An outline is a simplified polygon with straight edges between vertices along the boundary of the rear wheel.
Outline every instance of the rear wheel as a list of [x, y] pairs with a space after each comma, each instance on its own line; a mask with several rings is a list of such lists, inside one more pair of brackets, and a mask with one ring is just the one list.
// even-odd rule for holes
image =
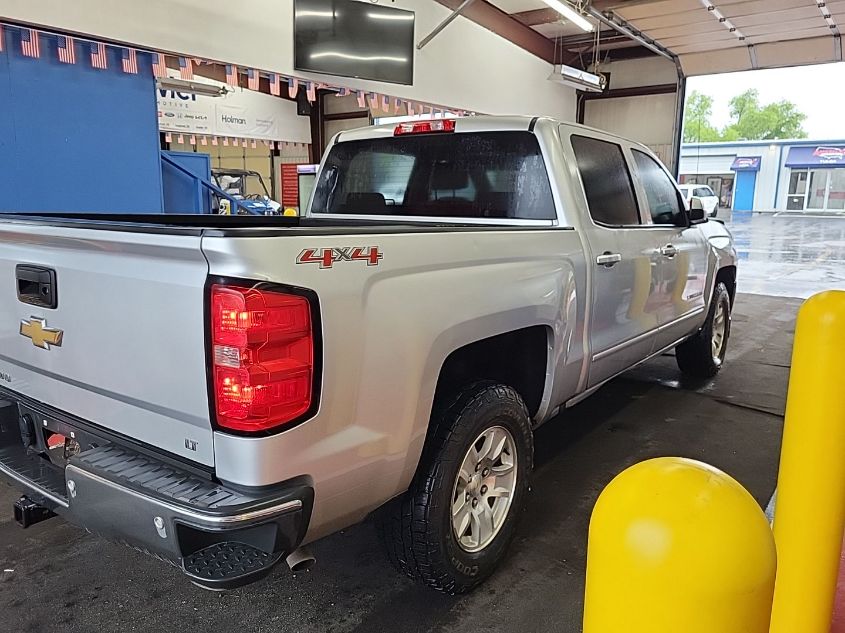
[[380, 519], [380, 531], [391, 562], [402, 572], [444, 593], [457, 594], [469, 591], [490, 576], [505, 554], [526, 499], [533, 462], [533, 441], [530, 420], [526, 406], [516, 391], [504, 385], [485, 383], [465, 388], [450, 405], [431, 421], [435, 425], [418, 472], [408, 492], [385, 509]]
[[711, 377], [717, 373], [723, 365], [730, 333], [731, 319], [731, 309], [730, 296], [724, 283], [719, 282], [716, 286], [706, 322], [699, 332], [694, 336], [677, 346], [676, 351], [676, 360], [681, 371], [694, 377], [705, 378]]

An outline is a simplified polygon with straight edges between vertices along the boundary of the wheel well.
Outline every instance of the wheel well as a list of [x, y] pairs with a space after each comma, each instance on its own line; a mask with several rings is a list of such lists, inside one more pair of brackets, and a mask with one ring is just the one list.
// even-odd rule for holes
[[717, 271], [715, 282], [717, 284], [721, 282], [725, 284], [729, 294], [732, 307], [734, 303], [736, 291], [737, 266], [726, 266]]
[[488, 380], [507, 385], [517, 390], [525, 402], [532, 417], [536, 415], [542, 400], [545, 384], [550, 329], [545, 326], [532, 326], [477, 341], [456, 350], [447, 357], [440, 372], [435, 394], [435, 405], [443, 402], [471, 383]]

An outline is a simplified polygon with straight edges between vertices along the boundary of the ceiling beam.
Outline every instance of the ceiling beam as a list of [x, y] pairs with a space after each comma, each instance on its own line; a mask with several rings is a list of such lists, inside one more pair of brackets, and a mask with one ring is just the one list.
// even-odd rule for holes
[[[554, 42], [512, 16], [484, 0], [477, 0], [462, 11], [461, 15], [500, 36], [511, 41], [516, 45], [550, 63], [554, 63], [555, 49]], [[463, 0], [435, 0], [453, 11], [460, 6]]]

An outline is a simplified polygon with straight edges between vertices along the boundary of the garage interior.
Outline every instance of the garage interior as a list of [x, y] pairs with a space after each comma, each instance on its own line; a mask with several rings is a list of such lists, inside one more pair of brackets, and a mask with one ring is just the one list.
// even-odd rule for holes
[[[373, 123], [417, 116], [444, 118], [489, 114], [532, 114], [583, 124], [646, 144], [676, 176], [682, 167], [681, 142], [687, 78], [701, 75], [842, 62], [843, 46], [838, 24], [845, 23], [845, 0], [599, 0], [565, 3], [593, 26], [589, 33], [542, 0], [371, 0], [416, 12], [416, 41], [435, 35], [417, 51], [414, 83], [407, 85], [302, 72], [293, 65], [293, 0], [258, 0], [246, 11], [221, 0], [100, 4], [97, 0], [78, 0], [72, 8], [59, 0], [0, 0], [0, 22], [8, 36], [0, 50], [0, 73], [12, 66], [10, 48], [22, 46], [16, 29], [33, 29], [163, 56], [166, 79], [184, 81], [180, 59], [193, 59], [193, 82], [237, 92], [254, 91], [272, 111], [273, 133], [237, 132], [198, 127], [169, 127], [162, 112], [181, 110], [173, 89], [171, 106], [152, 99], [134, 113], [139, 129], [115, 140], [114, 130], [130, 128], [107, 113], [122, 107], [111, 85], [126, 87], [117, 52], [91, 90], [103, 92], [97, 121], [80, 119], [80, 149], [55, 149], [60, 127], [33, 136], [25, 166], [0, 157], [0, 171], [19, 174], [1, 211], [92, 210], [90, 196], [98, 196], [97, 205], [130, 213], [140, 212], [126, 197], [138, 187], [137, 178], [121, 176], [103, 155], [129, 161], [161, 186], [142, 204], [158, 205], [157, 212], [207, 213], [212, 203], [181, 180], [186, 169], [195, 182], [210, 180], [215, 169], [244, 169], [261, 175], [269, 198], [304, 213], [315, 170], [335, 134]], [[605, 384], [596, 395], [565, 411], [537, 431], [533, 489], [509, 554], [493, 577], [472, 594], [455, 597], [437, 595], [394, 573], [381, 549], [370, 520], [318, 541], [316, 567], [296, 574], [280, 568], [259, 584], [219, 594], [200, 590], [150, 556], [96, 537], [59, 518], [20, 531], [10, 512], [19, 490], [0, 482], [0, 576], [0, 607], [11, 630], [111, 631], [208, 629], [226, 631], [464, 631], [582, 631], [589, 519], [598, 497], [616, 475], [638, 462], [661, 456], [689, 457], [710, 464], [737, 479], [764, 509], [775, 495], [797, 313], [803, 301], [816, 293], [845, 288], [845, 219], [841, 217], [792, 217], [762, 210], [752, 196], [751, 209], [720, 213], [733, 235], [739, 259], [739, 277], [728, 360], [716, 378], [697, 381], [681, 377], [670, 351]], [[55, 192], [35, 201], [24, 194], [75, 157], [95, 162], [112, 185], [77, 194], [84, 169], [57, 183], [77, 193]], [[561, 79], [561, 66], [605, 78], [604, 88], [592, 91]], [[57, 95], [56, 72], [69, 70], [54, 62], [32, 89], [33, 100]], [[845, 631], [842, 584], [832, 633]], [[7, 105], [23, 116], [28, 98]], [[56, 118], [61, 103], [37, 111]], [[786, 181], [774, 196], [790, 197]], [[160, 163], [160, 152], [182, 166]], [[40, 54], [58, 55], [53, 43]]]

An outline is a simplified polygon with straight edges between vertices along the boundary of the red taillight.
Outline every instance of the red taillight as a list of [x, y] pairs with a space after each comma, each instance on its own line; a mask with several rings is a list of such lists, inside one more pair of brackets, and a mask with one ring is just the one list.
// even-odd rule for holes
[[401, 123], [397, 125], [394, 131], [395, 136], [429, 133], [448, 132], [455, 132], [455, 119], [434, 119], [432, 120], [424, 120]]
[[214, 396], [218, 424], [223, 428], [241, 431], [266, 431], [285, 424], [305, 413], [311, 407], [314, 364], [314, 344], [309, 301], [304, 297], [278, 292], [223, 285], [213, 285], [211, 291], [211, 334]]

